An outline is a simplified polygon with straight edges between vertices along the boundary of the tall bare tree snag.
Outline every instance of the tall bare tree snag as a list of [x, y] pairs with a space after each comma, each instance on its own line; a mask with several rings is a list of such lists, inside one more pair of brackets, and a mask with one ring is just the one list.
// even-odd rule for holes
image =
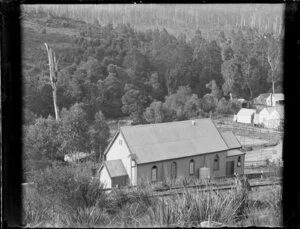
[[[265, 39], [267, 39], [267, 48], [266, 52], [267, 56], [267, 60], [270, 66], [271, 72], [272, 92], [273, 93], [275, 93], [275, 84], [277, 80], [278, 82], [278, 73], [280, 76], [282, 67], [281, 64], [281, 55], [282, 55], [280, 46], [280, 42], [275, 40], [276, 39], [270, 36], [265, 36]], [[276, 71], [277, 73], [277, 78], [276, 75]]]
[[54, 106], [56, 120], [60, 119], [59, 118], [59, 110], [57, 104], [57, 85], [58, 67], [58, 62], [56, 59], [54, 51], [50, 48], [47, 47], [49, 46], [45, 43], [46, 48], [47, 50], [49, 62], [49, 70], [50, 81], [52, 89]]
[[272, 92], [275, 93], [275, 81], [274, 77], [276, 65], [278, 64], [279, 58], [279, 54], [274, 56], [272, 59], [271, 54], [271, 50], [269, 47], [267, 54], [267, 59], [271, 69], [272, 83]]

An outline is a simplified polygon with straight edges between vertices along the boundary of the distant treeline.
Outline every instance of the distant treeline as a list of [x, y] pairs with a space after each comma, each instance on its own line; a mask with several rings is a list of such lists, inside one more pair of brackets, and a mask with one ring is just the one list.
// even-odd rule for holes
[[[129, 23], [115, 26], [108, 24], [104, 26], [89, 24], [80, 32], [80, 36], [69, 37], [69, 46], [61, 48], [59, 41], [53, 40], [53, 48], [59, 57], [58, 96], [58, 105], [60, 109], [69, 108], [76, 103], [83, 104], [88, 119], [92, 121], [97, 111], [101, 110], [107, 118], [116, 118], [129, 114], [135, 123], [154, 122], [162, 122], [170, 120], [179, 120], [207, 115], [212, 112], [227, 113], [231, 114], [235, 112], [236, 106], [228, 103], [229, 93], [235, 98], [252, 99], [260, 94], [273, 91], [280, 92], [282, 80], [282, 33], [279, 37], [273, 33], [262, 33], [255, 28], [242, 27], [226, 32], [220, 30], [215, 40], [209, 40], [204, 38], [201, 30], [196, 30], [189, 41], [183, 33], [177, 37], [162, 29], [149, 29], [143, 32], [133, 29]], [[24, 68], [25, 88], [25, 94], [24, 98], [26, 107], [38, 116], [46, 117], [53, 114], [52, 90], [47, 81], [49, 77], [46, 52], [40, 48], [39, 62], [31, 64], [35, 67]], [[49, 20], [61, 20], [56, 18], [51, 16]], [[41, 34], [45, 37], [49, 34]]]
[[195, 30], [200, 29], [204, 37], [212, 40], [219, 30], [228, 30], [243, 27], [257, 28], [259, 32], [265, 33], [269, 32], [277, 35], [281, 33], [283, 29], [283, 13], [284, 5], [276, 4], [185, 4], [149, 4], [145, 5], [133, 4], [114, 5], [109, 4], [89, 5], [60, 5], [24, 5], [24, 12], [32, 12], [66, 18], [70, 18], [87, 22], [105, 25], [109, 23], [117, 24], [122, 23], [129, 23], [135, 28], [145, 30], [149, 28], [165, 28], [176, 36], [184, 32], [190, 39], [193, 35]]

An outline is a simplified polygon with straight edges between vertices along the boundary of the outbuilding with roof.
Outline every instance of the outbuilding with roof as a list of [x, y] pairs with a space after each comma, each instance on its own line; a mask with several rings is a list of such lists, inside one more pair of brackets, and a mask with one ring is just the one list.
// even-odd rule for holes
[[284, 94], [282, 93], [270, 93], [270, 94], [266, 99], [266, 104], [269, 106], [273, 106], [284, 105]]
[[[153, 124], [120, 127], [120, 128], [111, 141], [104, 153], [104, 163], [100, 169], [100, 181], [105, 184], [107, 188], [115, 187], [116, 185], [121, 186], [125, 183], [133, 186], [143, 183], [148, 183], [162, 181], [169, 179], [173, 180], [185, 177], [191, 177], [200, 178], [201, 168], [208, 168], [208, 177], [218, 177], [231, 176], [235, 173], [239, 174], [243, 174], [244, 170], [244, 154], [241, 150], [241, 145], [235, 136], [232, 132], [227, 132], [221, 133], [217, 128], [211, 119], [198, 119], [192, 120]], [[111, 166], [115, 170], [120, 167], [124, 167], [117, 177], [123, 177], [123, 181], [112, 182], [112, 177], [110, 170], [110, 164], [119, 163]]]
[[235, 115], [234, 116], [233, 121], [241, 123], [249, 124], [253, 124], [254, 120], [254, 118], [256, 110], [254, 109], [241, 108], [237, 114]]

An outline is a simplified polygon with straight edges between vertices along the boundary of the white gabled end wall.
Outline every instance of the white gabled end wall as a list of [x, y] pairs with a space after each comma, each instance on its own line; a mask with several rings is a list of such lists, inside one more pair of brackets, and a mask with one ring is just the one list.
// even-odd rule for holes
[[129, 178], [129, 182], [131, 183], [131, 178], [132, 180], [131, 173], [131, 160], [129, 156], [130, 154], [130, 152], [124, 139], [121, 133], [119, 133], [112, 144], [106, 155], [106, 159], [107, 161], [112, 160], [121, 159], [123, 164], [125, 168]]

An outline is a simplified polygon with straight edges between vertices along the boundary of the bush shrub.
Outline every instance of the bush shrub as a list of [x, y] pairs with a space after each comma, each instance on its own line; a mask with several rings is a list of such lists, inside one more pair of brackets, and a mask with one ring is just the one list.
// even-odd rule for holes
[[105, 194], [102, 190], [100, 183], [91, 181], [91, 173], [90, 169], [82, 165], [74, 165], [74, 167], [66, 166], [55, 166], [48, 168], [44, 171], [40, 173], [35, 176], [34, 181], [36, 183], [38, 192], [42, 195], [50, 197], [55, 201], [59, 202], [63, 205], [69, 206], [73, 208], [82, 207], [89, 207], [95, 205], [96, 203], [101, 204], [105, 198]]
[[220, 99], [217, 105], [216, 112], [218, 114], [229, 115], [236, 114], [239, 110], [241, 107], [240, 105], [234, 102], [228, 101], [223, 97], [224, 98]]
[[26, 191], [23, 195], [24, 199], [23, 200], [22, 208], [23, 214], [23, 223], [28, 226], [31, 227], [38, 227], [42, 225], [44, 223], [50, 220], [51, 220], [51, 204], [48, 199], [44, 198], [34, 189], [29, 190], [31, 191], [26, 190]]

